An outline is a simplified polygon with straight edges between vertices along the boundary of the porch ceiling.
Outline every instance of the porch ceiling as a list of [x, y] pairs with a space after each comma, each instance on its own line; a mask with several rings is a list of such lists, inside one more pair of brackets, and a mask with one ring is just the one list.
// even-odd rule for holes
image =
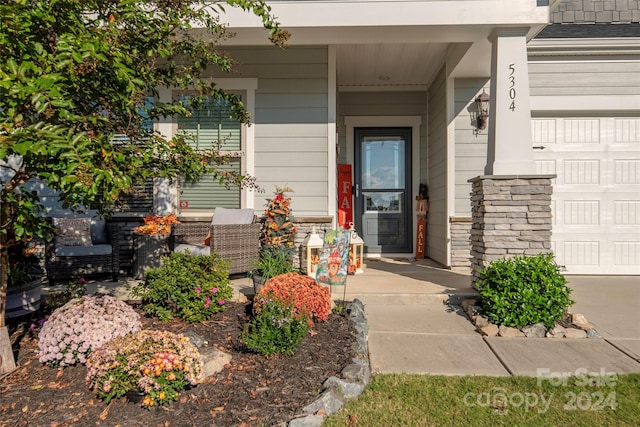
[[339, 90], [359, 90], [367, 87], [404, 88], [426, 88], [432, 80], [444, 62], [449, 43], [374, 43], [372, 44], [343, 44], [337, 46], [337, 83]]

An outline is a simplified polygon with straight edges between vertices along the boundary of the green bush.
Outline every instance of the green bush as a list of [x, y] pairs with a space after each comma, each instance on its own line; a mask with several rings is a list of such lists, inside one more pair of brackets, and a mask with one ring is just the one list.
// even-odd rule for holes
[[293, 305], [286, 305], [274, 300], [263, 300], [261, 310], [245, 326], [240, 339], [248, 349], [266, 356], [281, 354], [287, 356], [292, 355], [308, 332], [309, 327], [305, 319], [295, 317]]
[[574, 303], [570, 298], [571, 289], [566, 286], [566, 280], [560, 272], [560, 268], [555, 262], [552, 254], [541, 254], [536, 256], [520, 257], [499, 260], [492, 262], [484, 269], [480, 271], [480, 279], [477, 284], [481, 299], [481, 306], [483, 313], [495, 324], [519, 328], [525, 326], [538, 323], [542, 323], [548, 327], [553, 326], [554, 322], [561, 319], [568, 307]]
[[213, 314], [223, 310], [226, 302], [234, 294], [230, 284], [228, 269], [230, 262], [224, 261], [216, 254], [209, 256], [175, 252], [163, 258], [163, 265], [158, 268], [146, 270], [145, 281], [132, 288], [132, 294], [142, 299], [144, 310], [148, 313], [155, 315], [163, 321], [167, 321], [175, 317], [179, 317], [190, 323], [201, 322], [210, 318]]

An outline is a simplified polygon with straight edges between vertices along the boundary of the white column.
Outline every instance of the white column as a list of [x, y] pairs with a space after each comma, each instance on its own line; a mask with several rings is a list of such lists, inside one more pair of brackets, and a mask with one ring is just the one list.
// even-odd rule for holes
[[485, 170], [485, 175], [514, 175], [535, 174], [531, 132], [531, 117], [526, 39], [528, 28], [505, 28], [494, 30], [489, 38], [492, 44], [489, 133], [487, 163]]
[[[177, 203], [178, 199], [178, 191], [176, 182], [172, 185], [168, 179], [160, 178], [154, 178], [153, 200], [154, 212], [159, 215], [164, 215], [170, 213], [177, 213], [178, 209]], [[173, 137], [175, 131], [173, 118], [166, 117], [155, 123], [155, 130], [159, 132], [163, 137], [169, 139]], [[162, 87], [158, 91], [159, 102], [170, 102], [172, 97], [172, 91], [170, 88]]]

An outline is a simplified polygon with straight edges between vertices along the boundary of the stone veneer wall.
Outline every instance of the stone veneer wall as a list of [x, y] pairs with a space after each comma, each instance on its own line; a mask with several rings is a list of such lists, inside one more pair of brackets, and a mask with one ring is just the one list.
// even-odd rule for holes
[[294, 258], [294, 265], [296, 268], [300, 268], [300, 263], [302, 258], [301, 245], [309, 232], [310, 234], [315, 225], [316, 230], [320, 237], [324, 237], [325, 232], [332, 229], [332, 222], [333, 218], [329, 216], [323, 217], [294, 217], [294, 221], [293, 221], [297, 228], [296, 240], [296, 255]]
[[450, 217], [450, 224], [451, 248], [451, 269], [462, 268], [471, 268], [471, 239], [472, 217]]
[[478, 271], [494, 260], [521, 255], [532, 255], [551, 252], [552, 215], [551, 211], [552, 179], [555, 175], [533, 175], [531, 176], [482, 176], [469, 180], [472, 184], [471, 196], [473, 225], [471, 231], [472, 278], [474, 285], [479, 277]]

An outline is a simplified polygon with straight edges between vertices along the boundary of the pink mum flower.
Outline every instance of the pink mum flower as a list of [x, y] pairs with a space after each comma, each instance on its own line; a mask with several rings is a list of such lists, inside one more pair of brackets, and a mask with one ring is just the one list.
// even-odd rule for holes
[[201, 291], [201, 287], [196, 287], [195, 290], [195, 292], [199, 294]]
[[208, 297], [207, 296], [205, 303], [205, 308], [208, 308], [211, 302], [211, 299]]
[[221, 306], [225, 304], [225, 301], [221, 299], [221, 300], [218, 301], [218, 304]]

